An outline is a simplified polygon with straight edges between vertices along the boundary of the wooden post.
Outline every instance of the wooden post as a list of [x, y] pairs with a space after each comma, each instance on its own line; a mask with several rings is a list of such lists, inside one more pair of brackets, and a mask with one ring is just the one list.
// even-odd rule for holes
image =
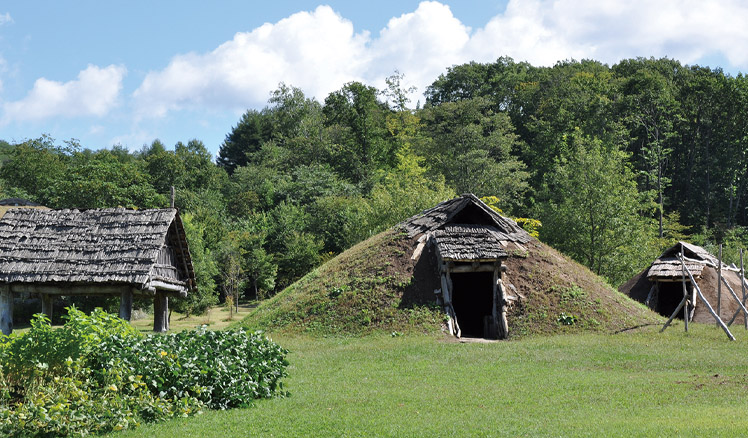
[[[685, 302], [683, 307], [684, 329], [687, 333], [689, 328], [688, 301], [688, 296], [684, 270], [683, 269], [682, 276], [683, 302]], [[683, 259], [681, 259], [683, 264]]]
[[[745, 315], [748, 311], [737, 295], [727, 281], [726, 281], [723, 276], [722, 280], [733, 298], [737, 301], [739, 309], [738, 308], [737, 314], [738, 314], [742, 311]], [[731, 325], [735, 318], [733, 317], [729, 323], [728, 322], [728, 327]]]
[[[721, 295], [722, 273], [722, 243], [719, 247], [718, 268], [718, 279], [717, 302], [717, 315], [721, 316]], [[719, 323], [716, 324], [719, 326]]]
[[171, 204], [170, 202], [171, 208], [173, 208], [175, 207], [175, 187], [173, 186], [171, 186]]
[[119, 317], [127, 321], [131, 320], [133, 305], [133, 294], [132, 290], [126, 290], [121, 293], [121, 298], [119, 312]]
[[505, 290], [501, 278], [498, 278], [498, 285], [499, 297], [501, 304], [501, 311], [499, 315], [498, 328], [499, 335], [499, 339], [506, 339], [508, 335], [508, 324], [506, 316], [506, 299]]
[[[745, 303], [746, 299], [746, 293], [745, 284], [743, 280], [745, 275], [744, 271], [743, 256], [743, 250], [741, 247], [740, 252], [740, 268], [741, 284], [742, 298], [742, 302]], [[748, 313], [744, 313], [744, 326], [747, 331], [748, 329]]]
[[687, 299], [688, 298], [684, 297], [670, 317], [663, 326], [660, 331], [660, 333], [664, 332], [664, 331], [670, 324], [679, 312], [687, 303]]
[[[685, 281], [686, 269], [683, 258], [679, 257], [682, 267], [683, 287], [684, 291], [684, 295], [681, 301], [669, 318], [663, 326], [660, 331], [661, 334], [670, 324], [682, 308], [688, 309], [687, 302], [688, 304], [686, 289]], [[687, 314], [684, 309], [685, 322], [686, 326], [686, 331], [688, 331], [688, 327]], [[683, 254], [683, 249], [681, 245], [681, 257]]]
[[686, 271], [688, 274], [693, 286], [696, 290], [699, 297], [704, 303], [709, 311], [716, 320], [718, 325], [723, 329], [730, 340], [735, 340], [734, 336], [731, 333], [728, 328], [721, 319], [718, 314], [716, 314], [714, 310], [704, 296], [687, 267], [686, 266]]
[[168, 296], [164, 293], [157, 290], [154, 300], [154, 325], [153, 332], [166, 332], [168, 329]]
[[652, 299], [656, 290], [656, 284], [657, 286], [656, 280], [655, 282], [651, 287], [648, 295], [645, 301], [645, 306], [649, 307], [650, 309], [654, 310], [654, 307], [650, 304], [652, 304]]
[[502, 334], [499, 324], [499, 315], [503, 306], [503, 304], [499, 295], [498, 286], [498, 282], [500, 278], [500, 271], [499, 262], [494, 265], [492, 289], [492, 316], [491, 314], [492, 326], [490, 336], [492, 338], [501, 339]]
[[54, 295], [48, 294], [40, 294], [40, 297], [42, 305], [42, 311], [51, 321], [53, 316]]
[[13, 328], [13, 295], [8, 285], [0, 286], [0, 329], [4, 335], [11, 335]]
[[441, 282], [443, 291], [444, 303], [445, 310], [450, 319], [448, 324], [450, 329], [450, 333], [458, 338], [461, 337], [461, 332], [452, 303], [452, 294], [447, 278], [447, 274], [443, 272], [441, 275]]

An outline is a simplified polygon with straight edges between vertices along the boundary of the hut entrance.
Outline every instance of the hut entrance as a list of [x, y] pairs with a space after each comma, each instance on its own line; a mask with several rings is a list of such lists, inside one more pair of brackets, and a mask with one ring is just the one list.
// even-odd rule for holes
[[453, 273], [451, 276], [453, 291], [452, 301], [456, 318], [462, 332], [462, 336], [469, 337], [492, 337], [484, 330], [486, 317], [491, 321], [493, 305], [493, 272], [468, 272], [466, 273]]
[[[656, 283], [658, 288], [657, 301], [657, 305], [655, 311], [661, 315], [668, 317], [671, 316], [683, 298], [683, 286], [681, 281], [660, 281]], [[687, 291], [689, 296], [691, 296], [693, 286], [687, 281]], [[675, 317], [679, 319], [683, 319], [683, 314], [679, 312]]]

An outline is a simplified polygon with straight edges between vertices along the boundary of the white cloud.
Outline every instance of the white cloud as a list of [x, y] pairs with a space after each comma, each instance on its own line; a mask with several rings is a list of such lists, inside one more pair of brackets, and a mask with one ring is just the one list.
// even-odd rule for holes
[[122, 88], [122, 81], [126, 71], [125, 67], [112, 65], [102, 68], [90, 65], [79, 73], [77, 79], [63, 83], [42, 78], [36, 80], [31, 91], [21, 100], [2, 103], [3, 116], [0, 121], [4, 124], [14, 121], [41, 120], [54, 117], [105, 116], [117, 103], [119, 94]]
[[748, 53], [743, 49], [748, 41], [748, 28], [744, 24], [748, 18], [748, 4], [737, 0], [632, 0], [625, 2], [609, 0], [510, 0], [505, 13], [492, 18], [485, 27], [477, 31], [471, 40], [470, 51], [476, 58], [487, 60], [504, 54], [539, 65], [551, 65], [559, 60], [590, 58], [613, 64], [622, 59], [640, 56], [671, 57], [686, 63], [697, 63], [701, 58], [710, 54], [722, 54], [737, 67], [748, 68]]
[[1, 14], [0, 15], [0, 26], [4, 25], [5, 24], [10, 24], [14, 23], [14, 21], [10, 14], [10, 13], [5, 12], [7, 13]]
[[327, 6], [321, 6], [311, 12], [299, 12], [275, 23], [267, 23], [249, 32], [238, 33], [230, 40], [208, 53], [192, 53], [175, 56], [164, 70], [150, 72], [133, 95], [140, 115], [162, 116], [173, 110], [206, 108], [241, 109], [265, 105], [269, 94], [281, 81], [302, 88], [307, 95], [322, 99], [348, 81], [360, 80], [379, 87], [384, 87], [383, 79], [397, 69], [406, 75], [406, 85], [417, 85], [419, 94], [449, 66], [470, 61], [489, 62], [505, 55], [537, 65], [552, 65], [559, 60], [590, 58], [611, 64], [623, 59], [640, 56], [671, 57], [686, 63], [698, 63], [702, 58], [720, 56], [739, 68], [748, 69], [748, 25], [748, 3], [739, 0], [544, 0], [510, 0], [504, 12], [488, 19], [484, 27], [472, 30], [455, 17], [447, 5], [434, 1], [423, 1], [414, 11], [391, 19], [377, 35], [355, 31], [352, 23]]
[[205, 54], [189, 54], [176, 56], [164, 70], [149, 73], [134, 94], [141, 112], [150, 115], [163, 115], [170, 110], [205, 105], [243, 108], [249, 105], [263, 104], [281, 81], [300, 87], [312, 95], [323, 95], [341, 86], [344, 82], [360, 79], [366, 65], [368, 33], [355, 34], [351, 22], [344, 19], [327, 6], [321, 6], [312, 12], [299, 12], [274, 24], [267, 23], [251, 32], [237, 33], [232, 40]]

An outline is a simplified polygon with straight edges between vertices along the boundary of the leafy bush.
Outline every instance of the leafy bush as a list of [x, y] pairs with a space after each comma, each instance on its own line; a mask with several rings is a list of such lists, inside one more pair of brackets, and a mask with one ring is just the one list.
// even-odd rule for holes
[[65, 326], [53, 330], [44, 314], [33, 318], [31, 330], [22, 336], [4, 338], [0, 345], [0, 436], [82, 436], [135, 427], [141, 423], [197, 413], [204, 406], [221, 409], [250, 405], [253, 399], [284, 395], [280, 379], [286, 375], [286, 351], [258, 333], [250, 334], [244, 331], [210, 332], [202, 328], [175, 334], [142, 336], [125, 321], [98, 309], [88, 316], [71, 307]]
[[143, 380], [153, 393], [168, 398], [194, 397], [215, 410], [249, 405], [253, 399], [284, 395], [280, 379], [286, 375], [285, 351], [260, 333], [249, 334], [245, 330], [213, 332], [202, 327], [194, 330], [165, 335], [148, 335], [133, 344], [126, 338], [115, 336], [109, 338], [101, 344], [92, 358], [96, 368], [123, 367], [143, 376]]

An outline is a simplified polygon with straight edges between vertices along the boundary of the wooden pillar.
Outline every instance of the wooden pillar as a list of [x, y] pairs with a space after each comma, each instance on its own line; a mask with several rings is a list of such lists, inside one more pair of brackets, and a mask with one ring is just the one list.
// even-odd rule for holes
[[54, 295], [48, 294], [40, 294], [41, 301], [42, 305], [42, 311], [51, 321], [53, 316]]
[[133, 305], [133, 294], [132, 290], [126, 290], [121, 293], [121, 298], [119, 312], [119, 317], [127, 321], [131, 320]]
[[[744, 279], [745, 275], [743, 259], [743, 250], [741, 247], [740, 252], [740, 271], [741, 281], [742, 301], [744, 305], [746, 301], [746, 292]], [[748, 329], [748, 313], [744, 313], [744, 326], [747, 331]]]
[[[719, 247], [718, 270], [718, 279], [717, 302], [717, 309], [716, 313], [721, 319], [721, 298], [722, 292], [721, 294], [722, 274], [722, 243]], [[719, 321], [716, 322], [717, 326], [720, 327]]]
[[0, 329], [4, 335], [11, 335], [13, 328], [13, 294], [10, 290], [9, 286], [5, 285], [5, 286], [0, 287]]
[[153, 332], [166, 332], [168, 329], [168, 297], [164, 292], [157, 291], [154, 298], [154, 323]]
[[496, 263], [494, 266], [492, 289], [492, 297], [493, 303], [491, 321], [491, 333], [487, 336], [498, 339], [501, 335], [498, 320], [499, 322], [499, 315], [503, 306], [498, 290], [498, 282], [500, 278], [500, 263]]
[[505, 290], [503, 285], [503, 281], [499, 277], [497, 286], [501, 305], [501, 310], [499, 314], [498, 329], [498, 335], [499, 339], [506, 339], [508, 336], [508, 323], [506, 315], [507, 311], [506, 304], [506, 297]]

